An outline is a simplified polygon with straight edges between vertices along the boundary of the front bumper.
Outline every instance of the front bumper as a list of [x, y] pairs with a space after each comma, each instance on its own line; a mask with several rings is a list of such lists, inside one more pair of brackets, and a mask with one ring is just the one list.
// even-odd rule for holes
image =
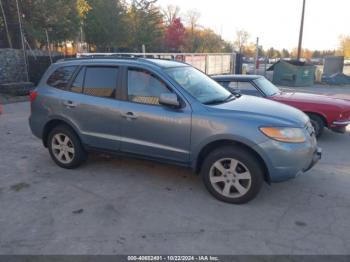
[[306, 172], [313, 168], [312, 167], [316, 165], [316, 164], [322, 157], [322, 149], [320, 148], [316, 148], [318, 149], [314, 152], [312, 160], [310, 164], [307, 168], [302, 171], [305, 172]]
[[270, 182], [282, 182], [287, 180], [292, 179], [299, 175], [308, 171], [321, 159], [322, 155], [322, 151], [317, 145], [316, 138], [313, 136], [304, 143], [283, 143], [271, 140], [258, 145], [260, 146], [255, 150], [260, 153], [263, 158], [268, 170]]

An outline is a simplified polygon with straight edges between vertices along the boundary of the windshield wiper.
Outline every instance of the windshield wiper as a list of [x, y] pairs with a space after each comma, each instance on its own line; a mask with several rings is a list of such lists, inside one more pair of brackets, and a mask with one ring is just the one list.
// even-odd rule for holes
[[230, 94], [229, 96], [224, 99], [216, 99], [208, 101], [203, 104], [207, 105], [211, 105], [223, 103], [231, 101], [235, 99], [236, 97], [234, 95]]

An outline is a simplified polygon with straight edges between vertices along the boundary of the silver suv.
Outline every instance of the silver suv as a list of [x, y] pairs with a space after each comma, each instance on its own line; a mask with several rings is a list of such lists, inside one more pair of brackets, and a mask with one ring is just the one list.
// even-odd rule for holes
[[259, 191], [264, 181], [268, 183], [287, 180], [310, 169], [321, 157], [321, 151], [317, 147], [314, 131], [307, 116], [297, 109], [278, 103], [259, 98], [243, 95], [234, 95], [207, 76], [189, 65], [173, 61], [136, 58], [132, 59], [110, 57], [67, 60], [60, 61], [52, 65], [46, 72], [35, 91], [31, 95], [31, 107], [30, 126], [33, 134], [40, 138], [48, 149], [53, 160], [63, 168], [76, 168], [86, 160], [89, 151], [100, 151], [114, 153], [160, 161], [191, 167], [196, 174], [200, 174], [209, 192], [219, 200], [237, 204], [244, 203], [254, 198]]

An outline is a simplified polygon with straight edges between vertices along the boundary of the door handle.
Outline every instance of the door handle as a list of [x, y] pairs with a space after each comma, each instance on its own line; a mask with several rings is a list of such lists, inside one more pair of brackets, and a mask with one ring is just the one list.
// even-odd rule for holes
[[63, 103], [66, 107], [71, 108], [75, 108], [77, 105], [78, 104], [70, 100], [66, 101], [63, 102]]
[[132, 112], [125, 112], [127, 113], [123, 113], [122, 116], [127, 119], [129, 120], [136, 119], [137, 119], [137, 115], [136, 115]]

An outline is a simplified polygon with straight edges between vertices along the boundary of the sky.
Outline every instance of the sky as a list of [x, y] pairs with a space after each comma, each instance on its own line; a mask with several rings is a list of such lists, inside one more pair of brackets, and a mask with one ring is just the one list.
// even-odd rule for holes
[[[290, 50], [297, 47], [298, 43], [300, 24], [302, 5], [302, 0], [158, 0], [158, 4], [163, 7], [170, 5], [176, 5], [180, 7], [182, 13], [185, 14], [187, 10], [195, 9], [201, 13], [199, 24], [212, 29], [226, 40], [233, 41], [237, 30], [243, 29], [249, 32], [253, 43], [258, 36], [264, 49], [272, 47], [279, 49], [286, 48]], [[306, 0], [306, 5], [304, 31], [303, 48], [315, 50], [322, 50], [337, 49], [339, 46], [339, 37], [342, 35], [350, 35], [350, 0]]]

